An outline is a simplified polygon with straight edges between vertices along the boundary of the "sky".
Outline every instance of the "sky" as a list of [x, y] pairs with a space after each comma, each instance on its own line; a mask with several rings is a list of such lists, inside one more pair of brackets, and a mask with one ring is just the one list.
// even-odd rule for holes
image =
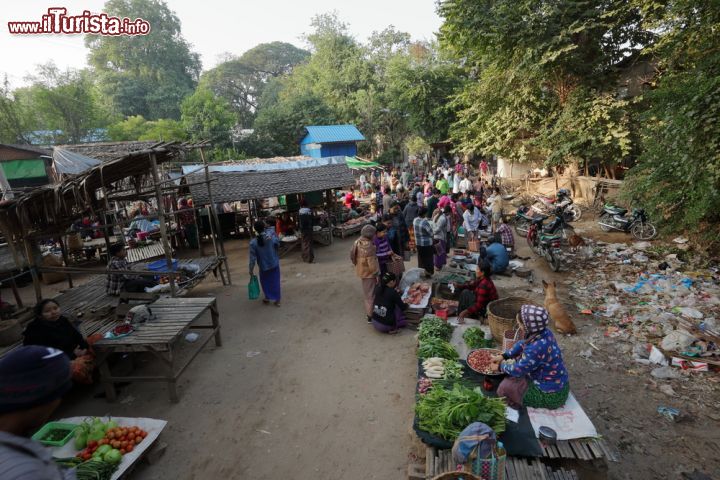
[[[441, 21], [436, 12], [435, 0], [239, 0], [231, 1], [209, 0], [167, 0], [168, 5], [181, 20], [183, 36], [201, 56], [204, 71], [217, 65], [224, 53], [238, 55], [260, 43], [282, 41], [304, 48], [302, 35], [309, 32], [311, 18], [316, 14], [336, 11], [343, 22], [349, 24], [350, 33], [362, 42], [374, 31], [379, 31], [393, 24], [398, 30], [410, 33], [414, 40], [431, 40], [440, 27]], [[39, 21], [49, 7], [66, 7], [69, 15], [80, 15], [84, 9], [96, 13], [103, 13], [104, 0], [4, 0], [0, 15], [0, 74], [7, 74], [12, 87], [25, 85], [27, 75], [35, 70], [35, 66], [52, 60], [61, 68], [84, 68], [87, 64], [87, 50], [84, 46], [83, 35], [10, 35], [7, 21]]]

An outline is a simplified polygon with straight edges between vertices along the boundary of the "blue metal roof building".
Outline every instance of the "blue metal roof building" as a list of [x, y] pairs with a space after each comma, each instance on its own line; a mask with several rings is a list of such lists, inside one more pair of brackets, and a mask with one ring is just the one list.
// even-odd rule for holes
[[357, 142], [366, 139], [354, 125], [349, 124], [347, 125], [309, 126], [305, 126], [306, 134], [300, 142], [301, 154], [315, 158], [319, 158], [337, 156], [347, 156], [354, 157], [357, 153]]

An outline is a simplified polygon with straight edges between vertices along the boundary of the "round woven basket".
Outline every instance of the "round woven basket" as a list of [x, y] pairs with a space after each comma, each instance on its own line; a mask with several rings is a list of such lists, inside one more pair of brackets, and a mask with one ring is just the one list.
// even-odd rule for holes
[[490, 302], [487, 307], [487, 318], [494, 340], [498, 343], [502, 345], [505, 331], [514, 329], [516, 322], [516, 316], [520, 310], [520, 307], [525, 304], [533, 304], [535, 303], [523, 297], [508, 297]]
[[446, 472], [435, 477], [431, 480], [482, 480], [481, 478], [471, 473], [467, 472]]

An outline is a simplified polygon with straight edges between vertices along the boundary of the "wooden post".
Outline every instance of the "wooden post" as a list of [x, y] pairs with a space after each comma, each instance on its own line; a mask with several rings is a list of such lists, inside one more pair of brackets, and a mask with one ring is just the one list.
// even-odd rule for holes
[[37, 261], [31, 247], [35, 240], [28, 238], [23, 229], [24, 246], [27, 260], [30, 270], [33, 282], [37, 303], [42, 299], [42, 292], [40, 283], [39, 278], [37, 272]]
[[[164, 206], [162, 201], [162, 197], [158, 172], [156, 158], [154, 153], [150, 153], [149, 156], [151, 164], [152, 173], [158, 207], [158, 214], [160, 225], [161, 240], [162, 240], [166, 261], [168, 271], [174, 272], [172, 264], [172, 255], [169, 244], [167, 233], [167, 228], [165, 222]], [[175, 275], [169, 275], [171, 294], [174, 298], [176, 294], [176, 280]]]
[[[63, 240], [63, 235], [61, 234], [58, 236], [60, 245], [62, 257], [66, 267], [69, 267], [69, 259], [67, 254], [67, 250]], [[68, 272], [67, 276], [68, 284], [69, 288], [73, 288], [73, 283], [71, 274]]]
[[218, 244], [213, 237], [213, 243], [216, 256], [222, 256], [226, 271], [228, 284], [232, 285], [228, 260], [224, 248], [224, 242], [217, 213], [215, 210], [209, 174], [209, 169], [202, 147], [199, 150], [203, 164], [205, 173], [205, 177], [208, 193], [208, 199], [210, 203], [209, 218], [209, 222], [211, 226], [211, 231], [213, 231], [212, 226], [214, 222], [215, 226], [215, 232], [217, 232], [220, 250], [218, 252]]

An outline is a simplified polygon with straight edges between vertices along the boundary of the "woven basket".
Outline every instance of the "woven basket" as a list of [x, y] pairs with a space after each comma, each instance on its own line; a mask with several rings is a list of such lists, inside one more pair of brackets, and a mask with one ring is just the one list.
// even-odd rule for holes
[[522, 305], [527, 304], [535, 304], [524, 297], [508, 297], [502, 299], [496, 300], [489, 303], [487, 307], [488, 326], [489, 324], [494, 339], [497, 343], [502, 345], [505, 331], [514, 329], [516, 322], [516, 316], [519, 312]]
[[520, 329], [509, 329], [504, 331], [502, 346], [502, 350], [505, 351], [510, 350], [516, 344], [519, 339], [519, 335]]
[[471, 473], [467, 472], [446, 472], [435, 477], [431, 480], [482, 480], [481, 478]]

